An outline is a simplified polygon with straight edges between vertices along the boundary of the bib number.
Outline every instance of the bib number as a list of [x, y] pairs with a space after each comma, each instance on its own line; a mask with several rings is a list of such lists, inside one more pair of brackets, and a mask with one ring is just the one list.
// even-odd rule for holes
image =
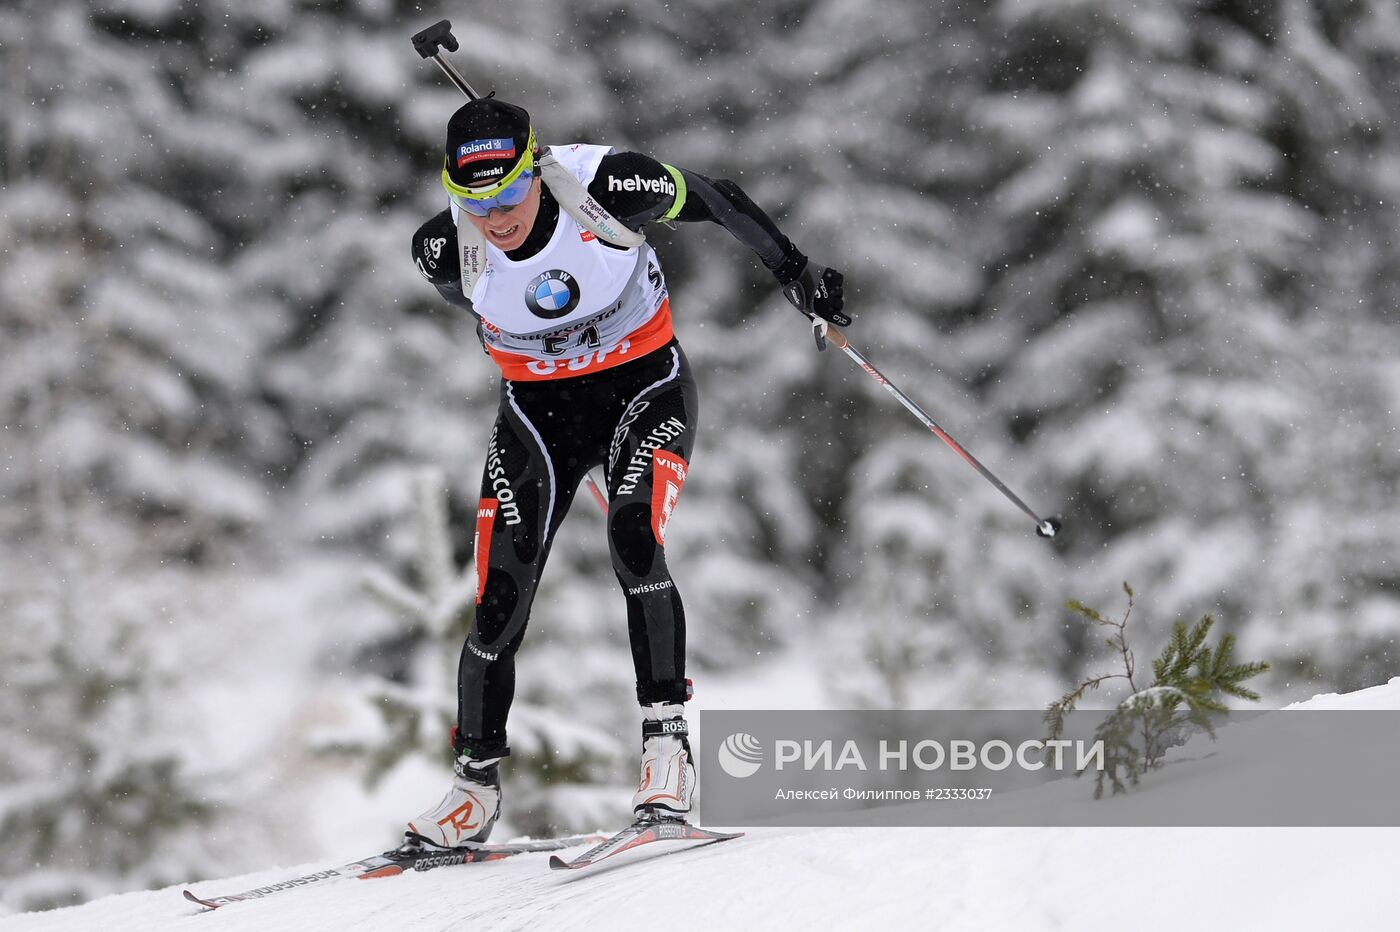
[[[543, 341], [543, 352], [551, 356], [561, 356], [567, 351], [569, 341], [572, 335], [547, 336]], [[596, 349], [601, 346], [601, 340], [597, 327], [591, 324], [579, 332], [576, 346], [583, 348]]]

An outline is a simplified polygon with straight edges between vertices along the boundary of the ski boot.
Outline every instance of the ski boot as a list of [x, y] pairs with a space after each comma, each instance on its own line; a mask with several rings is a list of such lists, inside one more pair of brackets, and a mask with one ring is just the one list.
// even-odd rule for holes
[[633, 799], [633, 811], [637, 820], [686, 820], [692, 808], [692, 798], [696, 784], [696, 774], [688, 741], [688, 729], [682, 705], [673, 703], [652, 703], [643, 707], [644, 719], [642, 727], [643, 741], [640, 787]]
[[486, 842], [500, 814], [500, 779], [498, 769], [499, 761], [509, 752], [503, 749], [496, 756], [477, 758], [454, 741], [454, 748], [458, 753], [454, 761], [454, 779], [452, 787], [437, 806], [407, 823], [406, 843], [447, 849], [478, 844]]

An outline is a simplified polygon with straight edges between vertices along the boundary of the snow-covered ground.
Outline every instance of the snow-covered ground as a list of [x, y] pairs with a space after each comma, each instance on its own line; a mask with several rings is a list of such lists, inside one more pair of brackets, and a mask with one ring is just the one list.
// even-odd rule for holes
[[[544, 854], [376, 881], [346, 881], [296, 890], [266, 900], [237, 903], [205, 916], [181, 898], [179, 888], [108, 897], [79, 907], [0, 919], [4, 932], [146, 932], [164, 929], [234, 930], [238, 932], [390, 930], [641, 929], [667, 925], [691, 929], [875, 928], [910, 925], [947, 930], [1174, 930], [1188, 928], [1375, 930], [1395, 928], [1400, 905], [1395, 879], [1400, 866], [1400, 828], [1249, 829], [957, 828], [881, 829], [756, 829], [738, 841], [687, 851], [654, 846], [580, 875], [550, 873]], [[1399, 677], [1386, 685], [1350, 694], [1322, 696], [1290, 707], [1304, 709], [1400, 709]], [[213, 895], [232, 893], [328, 866], [302, 863], [194, 886], [197, 892]], [[1240, 778], [1226, 729], [1214, 754], [1181, 765], [1199, 768], [1196, 779], [1226, 785]], [[1150, 776], [1137, 797], [1147, 801], [1153, 793]], [[344, 862], [371, 852], [347, 849]], [[1063, 792], [1052, 785], [1028, 792]]]

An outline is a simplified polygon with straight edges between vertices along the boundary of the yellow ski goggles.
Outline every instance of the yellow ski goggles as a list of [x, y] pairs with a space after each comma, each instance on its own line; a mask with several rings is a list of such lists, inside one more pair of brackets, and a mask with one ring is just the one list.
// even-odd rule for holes
[[445, 164], [441, 174], [442, 184], [458, 207], [475, 216], [484, 217], [493, 209], [509, 209], [522, 203], [528, 195], [534, 176], [536, 138], [532, 127], [524, 155], [500, 181], [486, 187], [470, 188], [456, 184], [451, 178]]

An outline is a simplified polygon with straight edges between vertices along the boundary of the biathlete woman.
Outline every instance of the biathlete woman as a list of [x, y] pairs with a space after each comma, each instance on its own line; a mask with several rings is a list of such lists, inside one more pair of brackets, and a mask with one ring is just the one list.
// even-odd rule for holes
[[674, 334], [668, 290], [657, 256], [639, 233], [650, 222], [718, 222], [753, 251], [815, 324], [847, 325], [840, 272], [810, 262], [736, 184], [668, 165], [647, 156], [594, 145], [540, 146], [525, 109], [485, 97], [462, 106], [449, 120], [441, 178], [450, 205], [415, 232], [412, 247], [417, 267], [448, 301], [475, 315], [483, 345], [502, 373], [498, 413], [487, 451], [476, 525], [477, 599], [474, 622], [460, 656], [454, 785], [438, 805], [408, 823], [409, 841], [447, 848], [485, 841], [500, 813], [499, 762], [508, 755], [506, 724], [514, 693], [514, 659], [555, 533], [589, 468], [602, 465], [608, 498], [607, 527], [612, 565], [624, 594], [642, 723], [641, 781], [632, 805], [638, 818], [686, 819], [696, 782], [687, 738], [684, 611], [665, 561], [665, 535], [686, 477], [696, 434], [697, 396], [689, 365]]

